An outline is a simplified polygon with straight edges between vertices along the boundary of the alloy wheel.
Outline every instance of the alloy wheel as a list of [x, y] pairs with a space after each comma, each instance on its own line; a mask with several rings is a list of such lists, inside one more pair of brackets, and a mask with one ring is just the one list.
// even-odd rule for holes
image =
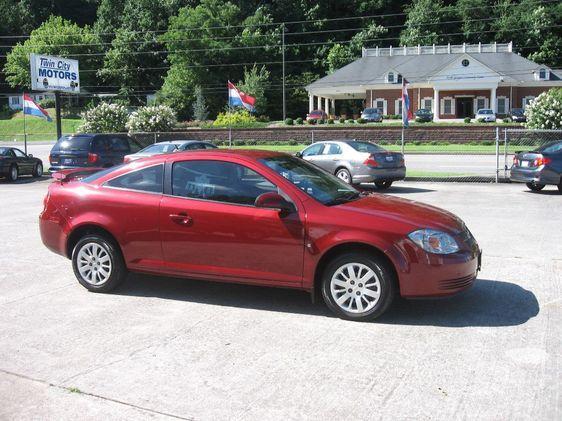
[[369, 267], [361, 263], [346, 263], [338, 268], [334, 273], [331, 279], [330, 286], [330, 290], [332, 297], [337, 305], [346, 312], [359, 314], [367, 312], [373, 308], [378, 302], [381, 294], [381, 285], [380, 280], [376, 273]]
[[351, 180], [350, 180], [351, 178], [349, 172], [346, 170], [342, 169], [337, 172], [336, 176], [342, 180], [349, 184]]
[[80, 274], [84, 281], [92, 285], [101, 285], [107, 282], [111, 276], [112, 270], [112, 263], [108, 252], [99, 244], [94, 242], [90, 242], [83, 245], [78, 253], [77, 260], [77, 267]]

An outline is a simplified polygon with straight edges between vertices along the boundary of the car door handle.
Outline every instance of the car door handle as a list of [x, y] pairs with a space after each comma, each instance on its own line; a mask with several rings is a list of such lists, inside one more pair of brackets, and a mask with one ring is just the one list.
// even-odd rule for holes
[[189, 226], [191, 225], [193, 221], [192, 217], [189, 216], [185, 213], [181, 213], [177, 214], [170, 214], [169, 216], [172, 221], [180, 225], [185, 226]]

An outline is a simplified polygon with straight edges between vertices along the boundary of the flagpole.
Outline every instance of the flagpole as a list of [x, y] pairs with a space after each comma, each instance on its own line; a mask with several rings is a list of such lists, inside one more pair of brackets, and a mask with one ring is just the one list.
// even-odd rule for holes
[[27, 142], [26, 123], [25, 104], [25, 93], [24, 91], [22, 98], [22, 102], [23, 120], [24, 142], [24, 152], [27, 156]]
[[229, 114], [228, 118], [229, 122], [229, 133], [228, 137], [229, 143], [229, 148], [232, 148], [232, 110], [230, 98], [230, 82], [229, 80], [227, 85], [228, 91], [228, 106]]

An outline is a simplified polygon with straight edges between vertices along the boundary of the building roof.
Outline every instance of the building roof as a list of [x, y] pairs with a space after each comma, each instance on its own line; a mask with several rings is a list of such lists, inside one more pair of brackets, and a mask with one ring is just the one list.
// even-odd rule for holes
[[[408, 47], [410, 52], [405, 49], [395, 49], [400, 54], [380, 55], [377, 48], [377, 55], [370, 54], [370, 50], [364, 50], [363, 57], [336, 71], [310, 84], [307, 88], [314, 88], [342, 86], [372, 85], [385, 83], [386, 73], [392, 70], [400, 74], [410, 83], [425, 82], [430, 78], [438, 74], [440, 70], [462, 57], [470, 57], [486, 66], [503, 77], [503, 81], [513, 83], [536, 81], [534, 73], [540, 68], [550, 70], [550, 80], [561, 80], [560, 71], [554, 71], [546, 66], [542, 66], [527, 59], [515, 53], [505, 50], [498, 52], [474, 52], [474, 49], [466, 49], [466, 52], [436, 53], [432, 54], [425, 52], [419, 54], [411, 52], [412, 47]], [[420, 47], [420, 51], [427, 51], [428, 47]]]

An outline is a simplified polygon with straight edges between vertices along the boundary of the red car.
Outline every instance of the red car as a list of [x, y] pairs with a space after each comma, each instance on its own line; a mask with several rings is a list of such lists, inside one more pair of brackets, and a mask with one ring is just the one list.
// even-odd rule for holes
[[50, 186], [39, 218], [42, 241], [50, 250], [70, 258], [78, 281], [90, 291], [108, 292], [123, 281], [129, 271], [189, 278], [293, 288], [321, 295], [328, 306], [340, 317], [356, 320], [369, 320], [380, 316], [390, 305], [396, 292], [405, 297], [446, 296], [468, 288], [474, 281], [480, 266], [480, 251], [477, 243], [463, 222], [453, 214], [428, 205], [380, 194], [364, 195], [336, 177], [299, 158], [271, 151], [210, 150], [154, 156], [87, 175], [88, 170], [70, 170], [55, 174], [55, 181]]
[[307, 121], [316, 120], [325, 120], [329, 119], [327, 113], [322, 110], [314, 110], [307, 114], [306, 119]]

